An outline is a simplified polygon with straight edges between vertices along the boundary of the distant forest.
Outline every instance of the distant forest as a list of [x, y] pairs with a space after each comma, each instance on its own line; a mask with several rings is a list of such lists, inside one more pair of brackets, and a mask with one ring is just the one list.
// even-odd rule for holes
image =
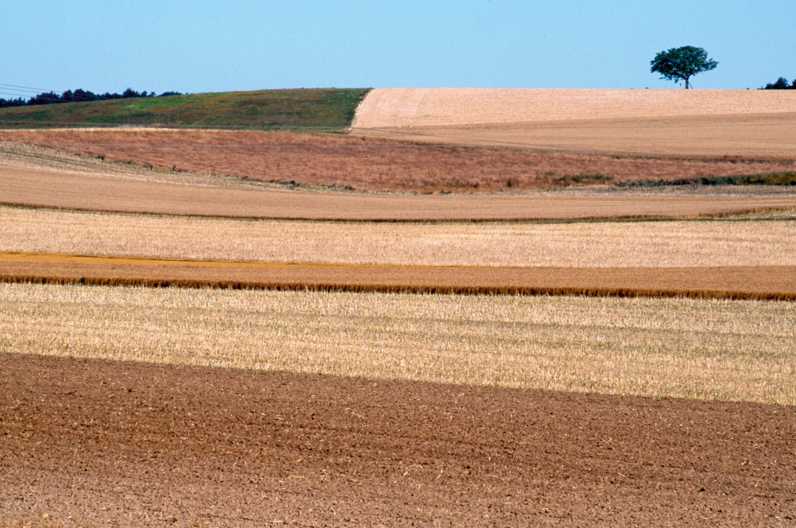
[[775, 83], [769, 83], [764, 87], [760, 89], [796, 89], [796, 78], [790, 86], [787, 79], [781, 76]]
[[178, 92], [167, 92], [157, 95], [153, 92], [147, 93], [146, 91], [140, 92], [128, 88], [122, 94], [114, 93], [96, 94], [90, 91], [79, 89], [73, 91], [68, 90], [60, 95], [53, 92], [48, 92], [39, 94], [27, 100], [21, 98], [8, 100], [0, 98], [0, 108], [37, 105], [44, 105], [77, 102], [87, 102], [118, 99], [150, 97], [161, 97], [175, 95], [183, 95]]

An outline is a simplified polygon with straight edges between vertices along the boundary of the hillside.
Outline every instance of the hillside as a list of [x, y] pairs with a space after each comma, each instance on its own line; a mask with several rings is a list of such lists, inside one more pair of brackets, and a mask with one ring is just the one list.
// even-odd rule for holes
[[243, 92], [214, 93], [125, 99], [84, 103], [70, 103], [39, 106], [29, 106], [0, 109], [0, 128], [46, 128], [70, 126], [154, 126], [177, 127], [240, 127], [264, 129], [302, 128], [345, 129], [352, 123], [357, 106], [368, 90], [362, 89], [292, 89]]
[[791, 92], [770, 90], [655, 90], [534, 89], [377, 89], [370, 92], [358, 110], [354, 125], [354, 134], [419, 142], [535, 149], [543, 151], [618, 155], [762, 159], [792, 160], [796, 158], [796, 100]]

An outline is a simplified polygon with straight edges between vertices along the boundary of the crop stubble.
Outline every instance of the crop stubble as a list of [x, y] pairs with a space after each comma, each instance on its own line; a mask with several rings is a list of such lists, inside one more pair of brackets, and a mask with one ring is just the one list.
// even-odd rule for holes
[[243, 262], [354, 264], [406, 266], [581, 267], [671, 267], [792, 265], [796, 260], [796, 219], [761, 216], [744, 219], [610, 222], [513, 223], [398, 223], [320, 222], [280, 220], [250, 220], [78, 212], [0, 206], [0, 251], [173, 259], [217, 260]]
[[[346, 401], [322, 427], [313, 422], [318, 406], [301, 397], [283, 408], [312, 410], [312, 417], [272, 416], [289, 431], [333, 431], [322, 439], [349, 450], [330, 451], [303, 437], [295, 439], [292, 450], [269, 444], [284, 457], [265, 485], [240, 480], [255, 475], [230, 464], [268, 460], [261, 451], [249, 458], [231, 446], [251, 447], [237, 429], [227, 436], [219, 421], [205, 423], [195, 417], [185, 435], [208, 448], [191, 463], [184, 444], [163, 443], [160, 453], [138, 453], [140, 445], [156, 446], [154, 406], [165, 412], [168, 398], [120, 402], [95, 416], [126, 416], [112, 442], [102, 444], [105, 431], [88, 438], [78, 434], [97, 424], [85, 413], [92, 381], [86, 373], [65, 385], [49, 378], [56, 372], [73, 372], [65, 363], [37, 368], [35, 358], [20, 357], [20, 370], [33, 376], [3, 376], [11, 414], [28, 410], [52, 424], [46, 443], [4, 420], [17, 451], [9, 472], [16, 502], [6, 504], [7, 518], [24, 522], [45, 511], [73, 512], [90, 503], [98, 523], [144, 514], [146, 508], [122, 507], [131, 497], [158, 510], [146, 519], [185, 524], [198, 513], [219, 524], [264, 523], [263, 512], [306, 523], [339, 523], [338, 510], [352, 522], [460, 520], [483, 522], [487, 511], [504, 524], [527, 525], [530, 519], [557, 524], [564, 516], [583, 525], [648, 524], [665, 519], [720, 523], [785, 525], [793, 520], [792, 477], [772, 471], [790, 455], [793, 435], [781, 426], [755, 425], [761, 414], [789, 413], [794, 404], [793, 303], [667, 299], [623, 299], [426, 296], [363, 294], [142, 289], [0, 283], [3, 351], [332, 373], [338, 375], [525, 387], [549, 387], [558, 390], [781, 403], [792, 407], [761, 407], [725, 420], [692, 444], [675, 432], [708, 432], [703, 421], [717, 419], [719, 410], [692, 401], [695, 411], [665, 418], [659, 408], [645, 430], [632, 423], [624, 430], [607, 413], [594, 423], [576, 419], [571, 395], [557, 411], [572, 428], [559, 430], [560, 418], [537, 425], [534, 431], [557, 431], [547, 463], [530, 460], [513, 443], [529, 433], [489, 423], [482, 430], [512, 438], [499, 449], [445, 458], [439, 447], [423, 464], [450, 463], [447, 476], [442, 465], [422, 482], [439, 491], [426, 496], [397, 483], [415, 470], [416, 454], [384, 450], [358, 458], [354, 445], [369, 446], [365, 438], [382, 438], [383, 417], [368, 416], [375, 429], [351, 439], [341, 437], [341, 416], [362, 419], [363, 408]], [[351, 197], [339, 194], [269, 192], [183, 173], [78, 174], [3, 169], [3, 202], [51, 207], [175, 214], [286, 218], [313, 207], [313, 217], [361, 220], [463, 220], [478, 212], [478, 219], [683, 216], [794, 208], [788, 193], [681, 197], [655, 195], [537, 197], [479, 197], [487, 203], [438, 197]], [[475, 424], [478, 397], [433, 416], [420, 416], [408, 442], [406, 432], [391, 435], [390, 443], [416, 449], [421, 424], [433, 424], [420, 449], [425, 453], [447, 418], [455, 431], [464, 431], [464, 411]], [[410, 410], [439, 405], [414, 388], [391, 402], [419, 401], [384, 413], [410, 424]], [[614, 442], [620, 457], [596, 468], [583, 468], [585, 447]], [[207, 394], [201, 410], [222, 399], [217, 387], [238, 387], [237, 383], [190, 380], [191, 397]], [[348, 458], [350, 467], [335, 466], [342, 479], [329, 481], [328, 467], [300, 465], [308, 457], [327, 460], [332, 451]], [[681, 448], [653, 478], [633, 464], [658, 468], [655, 444]], [[765, 452], [740, 448], [737, 431], [727, 431], [739, 422], [756, 442], [766, 437]], [[350, 484], [361, 478], [376, 494], [352, 495], [383, 508], [378, 511], [353, 504]], [[107, 464], [133, 455], [144, 473], [135, 478], [128, 469]], [[279, 383], [292, 395], [311, 380], [286, 376]], [[165, 498], [175, 489], [194, 490], [187, 507]], [[41, 400], [29, 405], [22, 380], [54, 390], [35, 389]], [[587, 396], [584, 419], [603, 412], [595, 396]], [[110, 278], [119, 278], [121, 269], [154, 267], [121, 262], [109, 266]], [[253, 487], [274, 499], [252, 508], [249, 498]], [[486, 455], [508, 457], [505, 468], [483, 466]], [[126, 396], [139, 389], [120, 370], [107, 379], [127, 382]], [[515, 416], [505, 401], [492, 407], [489, 416]], [[105, 488], [109, 478], [127, 487], [125, 498]], [[190, 466], [200, 472], [176, 483], [177, 469]], [[630, 442], [642, 432], [646, 441], [628, 458]], [[600, 433], [581, 445], [568, 445], [601, 425]], [[51, 496], [44, 506], [25, 504], [25, 497]], [[464, 461], [476, 462], [475, 480], [464, 476]], [[453, 385], [431, 385], [463, 394], [476, 389]], [[74, 257], [54, 255], [57, 266], [72, 266]], [[112, 363], [129, 373], [149, 366]], [[341, 393], [350, 396], [358, 380], [349, 378]], [[745, 460], [730, 472], [723, 458]], [[666, 419], [677, 425], [652, 438]], [[630, 399], [605, 404], [613, 414]], [[329, 391], [331, 380], [321, 380], [312, 390]], [[727, 438], [727, 446], [708, 449], [718, 438]], [[16, 463], [18, 453], [27, 453], [30, 464]], [[641, 400], [659, 406], [684, 402]], [[112, 451], [129, 437], [129, 450]], [[151, 494], [153, 474], [162, 485]], [[207, 268], [230, 267], [228, 263], [207, 263]], [[67, 490], [57, 478], [79, 485]], [[135, 440], [128, 433], [139, 431], [148, 436]], [[179, 185], [184, 178], [204, 187]], [[55, 482], [44, 477], [59, 467]], [[362, 465], [368, 455], [379, 467]], [[534, 467], [541, 473], [513, 475]], [[104, 372], [96, 363], [85, 372]], [[597, 512], [597, 502], [614, 511]], [[160, 263], [173, 271], [181, 263]], [[215, 473], [201, 462], [212, 459]], [[74, 395], [76, 405], [61, 405]], [[538, 441], [527, 452], [540, 452]]]
[[358, 110], [354, 131], [358, 135], [424, 142], [533, 148], [554, 151], [668, 156], [777, 158], [792, 161], [796, 155], [796, 100], [788, 93], [765, 91], [697, 90], [533, 90], [463, 89], [382, 89], [371, 91]]
[[796, 405], [796, 360], [792, 348], [796, 323], [791, 303], [673, 299], [610, 299], [606, 298], [366, 294], [360, 293], [191, 290], [15, 284], [2, 284], [1, 349], [15, 352], [327, 374], [345, 376], [664, 397], [757, 402]]

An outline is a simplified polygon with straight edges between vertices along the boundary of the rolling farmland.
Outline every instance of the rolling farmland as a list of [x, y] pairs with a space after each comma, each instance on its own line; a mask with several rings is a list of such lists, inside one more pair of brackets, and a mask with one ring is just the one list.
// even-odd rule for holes
[[384, 89], [371, 92], [361, 106], [354, 125], [356, 133], [368, 136], [437, 143], [514, 147], [521, 147], [551, 151], [649, 156], [769, 158], [792, 161], [796, 154], [796, 99], [786, 92], [710, 90], [533, 90], [460, 89]]
[[[349, 136], [224, 131], [102, 130], [0, 131], [0, 468], [0, 525], [46, 520], [60, 525], [107, 524], [123, 518], [134, 524], [261, 526], [267, 524], [390, 524], [613, 525], [686, 524], [789, 526], [796, 517], [795, 399], [796, 187], [786, 184], [794, 166], [792, 99], [775, 94], [701, 91], [372, 90], [363, 102]], [[744, 185], [698, 185], [695, 179], [731, 178]], [[748, 184], [754, 175], [786, 185]]]

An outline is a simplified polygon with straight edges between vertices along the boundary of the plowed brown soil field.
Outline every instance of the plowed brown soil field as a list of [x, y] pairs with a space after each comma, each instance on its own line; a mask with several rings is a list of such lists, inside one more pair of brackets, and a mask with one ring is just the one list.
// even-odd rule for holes
[[0, 354], [0, 509], [3, 525], [96, 526], [537, 526], [793, 526], [796, 519], [796, 410], [789, 407], [634, 398], [342, 378]]

